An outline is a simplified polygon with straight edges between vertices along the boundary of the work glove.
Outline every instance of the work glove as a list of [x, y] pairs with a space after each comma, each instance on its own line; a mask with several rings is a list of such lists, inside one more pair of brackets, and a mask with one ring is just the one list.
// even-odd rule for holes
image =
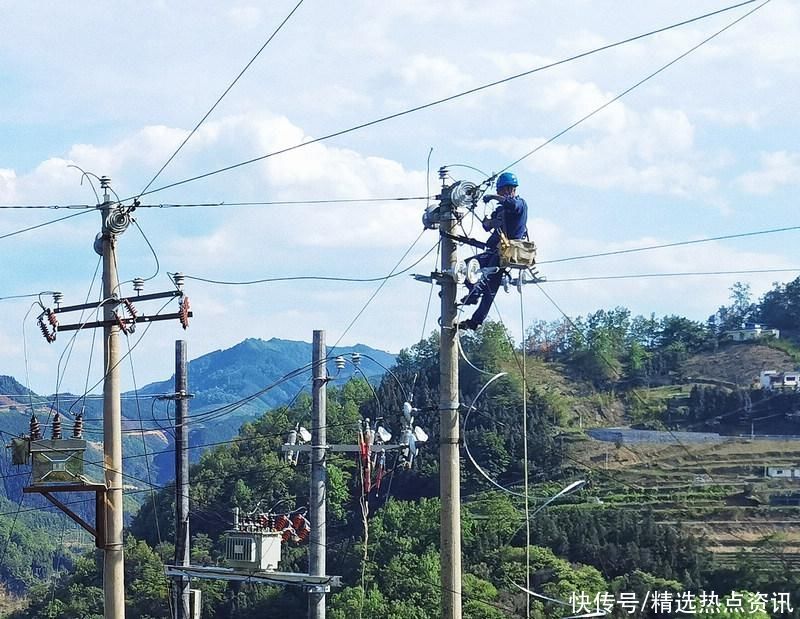
[[492, 200], [499, 200], [500, 196], [493, 194], [487, 194], [483, 196], [483, 200], [484, 204], [486, 204]]

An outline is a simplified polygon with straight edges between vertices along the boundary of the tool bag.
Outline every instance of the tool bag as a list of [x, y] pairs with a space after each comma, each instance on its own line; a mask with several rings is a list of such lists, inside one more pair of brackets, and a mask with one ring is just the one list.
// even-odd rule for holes
[[536, 246], [534, 242], [525, 240], [509, 240], [501, 230], [499, 249], [501, 267], [519, 267], [526, 268], [533, 267], [536, 262]]

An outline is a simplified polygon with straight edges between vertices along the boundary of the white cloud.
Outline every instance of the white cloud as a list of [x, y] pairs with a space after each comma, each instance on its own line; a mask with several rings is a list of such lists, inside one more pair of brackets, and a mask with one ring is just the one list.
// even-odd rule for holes
[[431, 97], [445, 96], [463, 90], [472, 84], [472, 80], [460, 70], [458, 66], [445, 58], [428, 56], [416, 54], [400, 68], [399, 73], [405, 85], [426, 92]]
[[246, 6], [241, 6], [231, 7], [227, 12], [228, 18], [235, 27], [246, 30], [252, 29], [259, 25], [261, 21], [261, 10], [257, 7], [250, 5]]
[[[574, 80], [561, 80], [546, 87], [542, 96], [534, 104], [548, 111], [555, 111], [567, 122], [575, 122], [610, 101], [615, 96], [611, 93], [603, 92], [594, 83], [581, 83]], [[595, 117], [587, 121], [587, 125], [605, 132], [614, 133], [623, 131], [629, 126], [628, 113], [623, 104], [618, 101], [609, 105]]]
[[756, 110], [732, 110], [721, 108], [702, 108], [695, 112], [699, 118], [706, 119], [718, 125], [734, 127], [739, 126], [744, 126], [753, 129], [758, 129], [762, 122], [763, 112]]
[[14, 170], [8, 169], [0, 169], [0, 200], [7, 202], [13, 202], [16, 198], [16, 174]]
[[[542, 256], [691, 236], [700, 228], [714, 235], [724, 214], [733, 231], [762, 225], [745, 192], [766, 192], [797, 182], [796, 125], [799, 6], [773, 2], [520, 164], [532, 204], [544, 204], [552, 219], [530, 222]], [[295, 3], [188, 3], [179, 1], [117, 7], [111, 29], [105, 4], [89, 1], [79, 21], [64, 3], [10, 4], [4, 12], [5, 37], [0, 42], [4, 87], [0, 110], [0, 203], [94, 203], [94, 194], [69, 163], [111, 178], [121, 196], [139, 192]], [[625, 20], [607, 18], [623, 10], [612, 0], [575, 3], [456, 0], [383, 3], [347, 2], [303, 5], [159, 178], [154, 187], [193, 177], [715, 9], [714, 0], [691, 3], [625, 3]], [[423, 195], [425, 156], [432, 146], [431, 170], [454, 161], [491, 171], [523, 155], [748, 9], [744, 8], [572, 62], [447, 103], [149, 196], [147, 202], [229, 202]], [[168, 285], [162, 272], [177, 270], [229, 280], [299, 274], [374, 276], [386, 273], [421, 231], [419, 201], [365, 204], [137, 211], [138, 220], [159, 255], [162, 273], [150, 290]], [[194, 282], [188, 285], [198, 314], [189, 333], [193, 354], [229, 346], [249, 335], [308, 338], [312, 328], [342, 331], [378, 285], [297, 282], [228, 289]], [[91, 214], [4, 240], [3, 294], [59, 287], [80, 303], [97, 260], [90, 247], [100, 220]], [[727, 298], [728, 279], [684, 278], [553, 285], [553, 296], [570, 312], [586, 313], [608, 305], [627, 305], [639, 311], [710, 312]], [[347, 336], [393, 350], [417, 340], [430, 287], [402, 278], [390, 281]], [[699, 253], [662, 252], [649, 258], [547, 269], [544, 275], [625, 272], [633, 265], [651, 270], [745, 262], [773, 266], [792, 262], [794, 247], [743, 253], [710, 247]], [[158, 325], [138, 351], [140, 381], [169, 375], [174, 325]], [[150, 275], [154, 261], [137, 230], [126, 232], [120, 246], [120, 270], [127, 274]], [[39, 342], [30, 359], [43, 389], [53, 384], [58, 354]], [[70, 212], [6, 211], [2, 212], [2, 232], [35, 224]], [[3, 304], [0, 329], [13, 342], [25, 307]], [[789, 219], [796, 210], [787, 191], [770, 196], [771, 217]], [[553, 310], [531, 287], [529, 316]], [[411, 263], [436, 241], [436, 233], [426, 233], [405, 263]], [[505, 316], [518, 314], [514, 293], [498, 300]], [[744, 175], [745, 153], [771, 153]], [[19, 355], [7, 359], [8, 371], [19, 376]], [[86, 363], [67, 379], [80, 388]], [[417, 270], [431, 269], [432, 255]]]
[[774, 152], [761, 154], [761, 169], [743, 174], [735, 181], [743, 190], [753, 194], [766, 195], [771, 193], [781, 187], [800, 183], [800, 154], [783, 151]]

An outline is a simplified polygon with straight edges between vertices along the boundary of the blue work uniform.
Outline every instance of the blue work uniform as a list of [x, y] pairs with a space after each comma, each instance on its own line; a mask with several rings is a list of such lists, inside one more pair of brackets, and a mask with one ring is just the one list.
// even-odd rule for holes
[[[527, 235], [527, 205], [524, 199], [518, 196], [509, 196], [498, 200], [498, 206], [493, 212], [490, 220], [484, 226], [494, 230], [486, 243], [486, 251], [475, 256], [482, 268], [493, 267], [499, 267], [499, 257], [500, 230], [510, 240], [524, 239]], [[482, 278], [476, 285], [467, 284], [469, 293], [462, 301], [466, 306], [477, 303], [479, 297], [481, 301], [470, 319], [475, 326], [482, 324], [489, 312], [502, 280], [502, 272], [498, 271]]]

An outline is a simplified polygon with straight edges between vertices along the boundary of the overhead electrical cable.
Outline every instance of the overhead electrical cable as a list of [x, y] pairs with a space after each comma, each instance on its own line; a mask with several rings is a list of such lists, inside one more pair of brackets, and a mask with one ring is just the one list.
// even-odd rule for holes
[[468, 445], [467, 430], [467, 424], [471, 413], [475, 408], [476, 403], [485, 390], [496, 380], [508, 374], [505, 372], [500, 372], [488, 380], [473, 399], [471, 404], [464, 415], [462, 422], [462, 426], [464, 435], [462, 440], [464, 448], [465, 454], [476, 470], [491, 484], [498, 489], [514, 496], [520, 497], [524, 497], [524, 495], [501, 485], [488, 474], [483, 467], [479, 465], [473, 456]]
[[[525, 330], [524, 317], [523, 288], [521, 285], [519, 290], [520, 302], [521, 354], [522, 361], [521, 370], [521, 380], [523, 424], [523, 445], [524, 503], [526, 538], [525, 552], [526, 564], [526, 588], [531, 589], [531, 580], [530, 576], [531, 564], [530, 550], [531, 540], [531, 531], [530, 522], [531, 516], [529, 506], [529, 464], [527, 404], [528, 399], [526, 366], [527, 352], [525, 346]], [[530, 596], [526, 596], [526, 617], [530, 619]]]
[[39, 204], [31, 205], [9, 204], [4, 205], [0, 205], [0, 209], [49, 209], [53, 210], [62, 209], [96, 209], [97, 207], [93, 205], [76, 204], [68, 205], [49, 205]]
[[654, 273], [629, 274], [619, 275], [593, 276], [584, 276], [580, 277], [547, 279], [540, 282], [540, 284], [557, 283], [564, 283], [605, 280], [636, 279], [672, 277], [699, 276], [736, 275], [774, 273], [800, 272], [800, 267], [796, 268], [764, 269], [757, 269], [722, 271], [688, 272]]
[[712, 237], [645, 246], [641, 247], [608, 251], [569, 257], [541, 261], [537, 261], [537, 265], [552, 264], [594, 258], [619, 255], [660, 249], [706, 243], [716, 241], [778, 233], [783, 232], [800, 230], [800, 226], [789, 226], [787, 227], [776, 228], [740, 233], [736, 233]]
[[[260, 201], [239, 201], [235, 202], [223, 201], [209, 202], [140, 204], [136, 205], [136, 209], [144, 209], [148, 208], [163, 209], [230, 207], [272, 206], [305, 205], [348, 204], [389, 202], [396, 201], [413, 201], [430, 200], [431, 196], [390, 196], [389, 197], [355, 198], [304, 199]], [[89, 209], [96, 210], [97, 206], [87, 205], [70, 205], [66, 206], [52, 205], [0, 205], [0, 209], [58, 209], [62, 208], [69, 209]]]
[[[57, 375], [55, 389], [55, 399], [53, 407], [57, 411], [59, 407], [59, 390], [62, 382], [79, 334], [82, 329], [78, 329], [73, 334], [59, 357], [57, 365]], [[84, 300], [84, 304], [88, 303], [92, 293], [102, 262], [102, 257], [98, 257], [87, 294]], [[82, 309], [79, 317], [78, 322], [82, 323], [86, 309]], [[102, 297], [102, 284], [99, 291]], [[97, 313], [99, 306], [95, 310], [95, 314]], [[64, 366], [62, 369], [62, 361], [64, 361]], [[66, 360], [63, 359], [66, 353]]]
[[256, 157], [205, 173], [139, 193], [140, 197], [192, 182], [248, 165], [313, 144], [353, 132], [451, 101], [524, 77], [642, 39], [673, 29], [697, 22], [752, 3], [758, 0], [747, 0], [701, 15], [599, 47], [498, 80], [485, 84], [436, 100], [334, 132]]
[[349, 204], [386, 202], [397, 201], [414, 201], [429, 200], [431, 196], [408, 196], [410, 197], [361, 198], [321, 199], [257, 201], [231, 202], [226, 201], [202, 203], [166, 203], [146, 205], [138, 205], [136, 209], [145, 208], [161, 208], [165, 209], [186, 208], [220, 207], [224, 208], [233, 207], [272, 206], [303, 205]]
[[556, 140], [574, 128], [581, 124], [651, 79], [664, 71], [749, 16], [770, 2], [772, 0], [764, 0], [762, 3], [736, 19], [673, 59], [620, 93], [589, 113], [573, 123], [530, 151], [503, 168], [500, 172], [510, 169]]
[[342, 340], [390, 279], [406, 272], [418, 264], [434, 250], [439, 247], [439, 241], [435, 244], [417, 261], [402, 271], [396, 271], [424, 234], [424, 228], [400, 258], [387, 276], [383, 278], [379, 285], [341, 334], [329, 351], [329, 354], [338, 347]]
[[[151, 470], [147, 444], [144, 431], [141, 434], [142, 449], [145, 457], [145, 464], [147, 476], [147, 483], [151, 490], [151, 499], [155, 524], [159, 546], [162, 542], [161, 531], [158, 516], [158, 509]], [[134, 394], [138, 395], [138, 390], [132, 351], [130, 347], [130, 341], [126, 334], [125, 338], [128, 348], [128, 356], [134, 389]], [[136, 401], [136, 408], [140, 427], [144, 428], [140, 404], [137, 396]]]
[[42, 295], [49, 294], [53, 294], [54, 291], [42, 291], [35, 293], [23, 294], [3, 296], [0, 296], [0, 301], [12, 300], [30, 298], [41, 298]]
[[[120, 365], [127, 357], [141, 342], [147, 334], [154, 322], [151, 321], [147, 323], [144, 330], [133, 345], [129, 347], [129, 352], [121, 356], [114, 366], [105, 369], [103, 376], [74, 401], [68, 412], [69, 413], [74, 405], [90, 392], [102, 383], [103, 383], [107, 375]], [[168, 299], [155, 313], [154, 316], [160, 315], [163, 310], [171, 303], [172, 299]], [[102, 300], [98, 305], [99, 308], [106, 300]]]
[[44, 222], [18, 230], [0, 235], [0, 240], [21, 234], [53, 224], [91, 212], [87, 210], [75, 213], [69, 215]]
[[[356, 278], [329, 276], [285, 276], [243, 281], [231, 281], [217, 280], [184, 274], [185, 279], [220, 285], [242, 286], [276, 282], [291, 281], [330, 281], [363, 283], [376, 282], [384, 282], [389, 279], [397, 277], [407, 272], [415, 267], [427, 257], [432, 251], [438, 247], [438, 243], [429, 249], [416, 261], [407, 267], [400, 271], [394, 272], [399, 264], [395, 266], [388, 275], [366, 278]], [[409, 254], [411, 247], [401, 259], [401, 261]]]
[[244, 67], [211, 107], [195, 126], [175, 151], [162, 166], [138, 196], [144, 195], [147, 190], [176, 156], [214, 110], [240, 79], [288, 21], [302, 4], [304, 0], [299, 0], [294, 7], [272, 33], [261, 47]]

